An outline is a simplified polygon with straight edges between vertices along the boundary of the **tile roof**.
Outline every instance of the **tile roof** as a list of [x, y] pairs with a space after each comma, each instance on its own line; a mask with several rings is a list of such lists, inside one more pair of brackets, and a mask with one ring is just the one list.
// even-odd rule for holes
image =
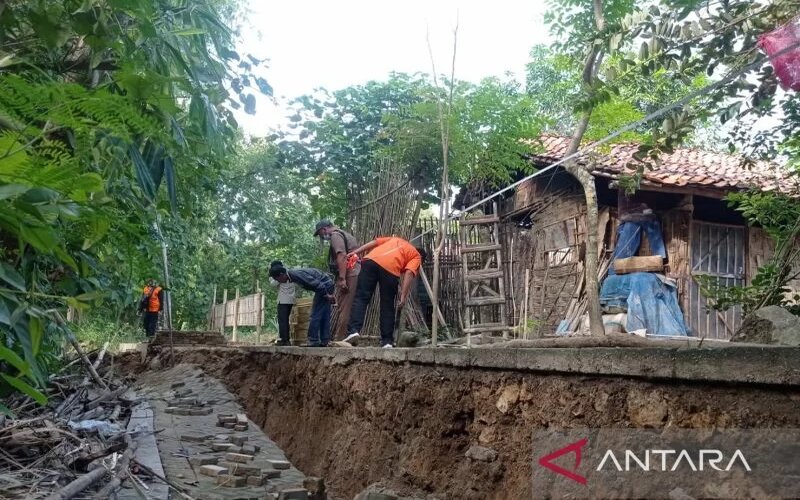
[[[774, 163], [760, 161], [747, 165], [743, 164], [743, 157], [690, 148], [676, 149], [671, 155], [664, 154], [659, 157], [661, 163], [643, 171], [642, 185], [696, 188], [716, 190], [723, 192], [748, 189], [754, 189], [790, 195], [800, 195], [800, 177], [789, 170]], [[597, 151], [590, 152], [578, 161], [587, 164], [591, 160], [593, 176], [616, 179], [625, 174], [631, 175], [636, 171], [627, 164], [637, 163], [633, 156], [638, 149], [638, 144], [630, 143], [620, 143], [600, 146]], [[546, 135], [539, 139], [527, 141], [539, 151], [531, 155], [534, 162], [548, 164], [563, 158], [570, 140], [567, 136]]]

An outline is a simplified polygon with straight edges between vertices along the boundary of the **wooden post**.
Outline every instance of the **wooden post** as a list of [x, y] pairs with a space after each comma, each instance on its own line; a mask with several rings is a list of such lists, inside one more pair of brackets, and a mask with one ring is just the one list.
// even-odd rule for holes
[[259, 291], [256, 298], [257, 310], [256, 324], [257, 344], [260, 344], [260, 339], [262, 327], [264, 306], [264, 294]]
[[225, 329], [227, 321], [227, 297], [228, 293], [227, 289], [224, 289], [223, 296], [223, 303], [222, 301], [223, 308], [222, 321], [220, 325], [220, 331], [224, 336], [225, 332]]
[[208, 331], [212, 331], [214, 324], [214, 320], [215, 320], [214, 316], [216, 301], [217, 287], [218, 286], [214, 285], [213, 290], [212, 300], [209, 317], [208, 324], [208, 328], [207, 326]]
[[[427, 293], [432, 299], [432, 290], [426, 274], [423, 267], [421, 265], [419, 275], [422, 280]], [[441, 325], [446, 326], [446, 322], [443, 315], [437, 304], [434, 312], [438, 317], [439, 321]]]
[[528, 340], [528, 310], [530, 274], [530, 269], [526, 269], [525, 280], [525, 292], [524, 296], [525, 302], [522, 309], [524, 314], [523, 321], [523, 339]]
[[238, 339], [238, 325], [239, 307], [239, 303], [240, 293], [238, 288], [236, 288], [235, 295], [234, 314], [234, 318], [232, 336], [232, 341], [237, 343]]

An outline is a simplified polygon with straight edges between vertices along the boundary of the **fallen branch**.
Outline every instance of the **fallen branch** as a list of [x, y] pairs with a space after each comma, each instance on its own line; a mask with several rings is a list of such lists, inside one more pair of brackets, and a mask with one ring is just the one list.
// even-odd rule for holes
[[88, 473], [79, 477], [58, 491], [48, 496], [45, 500], [65, 500], [73, 497], [80, 493], [103, 477], [107, 471], [101, 466]]
[[135, 464], [149, 475], [157, 479], [158, 479], [172, 488], [182, 496], [188, 500], [194, 500], [193, 497], [186, 494], [186, 490], [175, 483], [167, 479], [161, 475], [155, 472], [149, 467], [134, 459]]
[[96, 493], [92, 498], [98, 500], [108, 498], [121, 487], [124, 476], [128, 475], [130, 463], [133, 458], [135, 452], [138, 445], [138, 441], [132, 440], [129, 435], [126, 434], [126, 438], [125, 440], [128, 446], [118, 463], [118, 469], [114, 478]]

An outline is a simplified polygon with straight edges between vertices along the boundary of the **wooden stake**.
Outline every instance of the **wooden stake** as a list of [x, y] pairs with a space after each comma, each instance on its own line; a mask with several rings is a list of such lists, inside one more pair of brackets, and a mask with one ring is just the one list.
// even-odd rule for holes
[[525, 280], [525, 291], [524, 295], [525, 299], [525, 302], [522, 308], [524, 312], [523, 325], [523, 339], [528, 340], [528, 305], [529, 295], [530, 269], [526, 269]]
[[257, 298], [256, 296], [257, 310], [256, 325], [257, 343], [260, 344], [260, 339], [262, 327], [264, 306], [264, 294], [259, 292]]
[[228, 293], [227, 289], [224, 289], [223, 294], [223, 301], [222, 303], [223, 307], [222, 322], [220, 326], [220, 330], [223, 335], [225, 334], [225, 328], [227, 325], [227, 299]]
[[232, 336], [232, 341], [237, 343], [238, 339], [238, 326], [239, 306], [240, 292], [237, 287], [235, 293], [234, 314], [234, 318]]
[[[432, 299], [433, 296], [431, 287], [426, 274], [423, 267], [420, 265], [420, 277], [427, 292]], [[446, 322], [444, 316], [437, 304], [434, 312], [437, 316], [441, 325], [446, 325]]]
[[207, 330], [211, 331], [214, 326], [215, 316], [216, 297], [217, 293], [217, 285], [214, 285], [209, 317]]

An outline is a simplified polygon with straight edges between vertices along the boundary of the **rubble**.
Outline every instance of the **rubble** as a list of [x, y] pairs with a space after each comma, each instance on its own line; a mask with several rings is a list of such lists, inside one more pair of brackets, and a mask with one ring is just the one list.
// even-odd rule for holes
[[745, 318], [741, 326], [731, 339], [731, 342], [743, 342], [765, 344], [774, 344], [792, 346], [800, 346], [800, 319], [786, 310], [778, 306], [768, 306], [752, 312]]

